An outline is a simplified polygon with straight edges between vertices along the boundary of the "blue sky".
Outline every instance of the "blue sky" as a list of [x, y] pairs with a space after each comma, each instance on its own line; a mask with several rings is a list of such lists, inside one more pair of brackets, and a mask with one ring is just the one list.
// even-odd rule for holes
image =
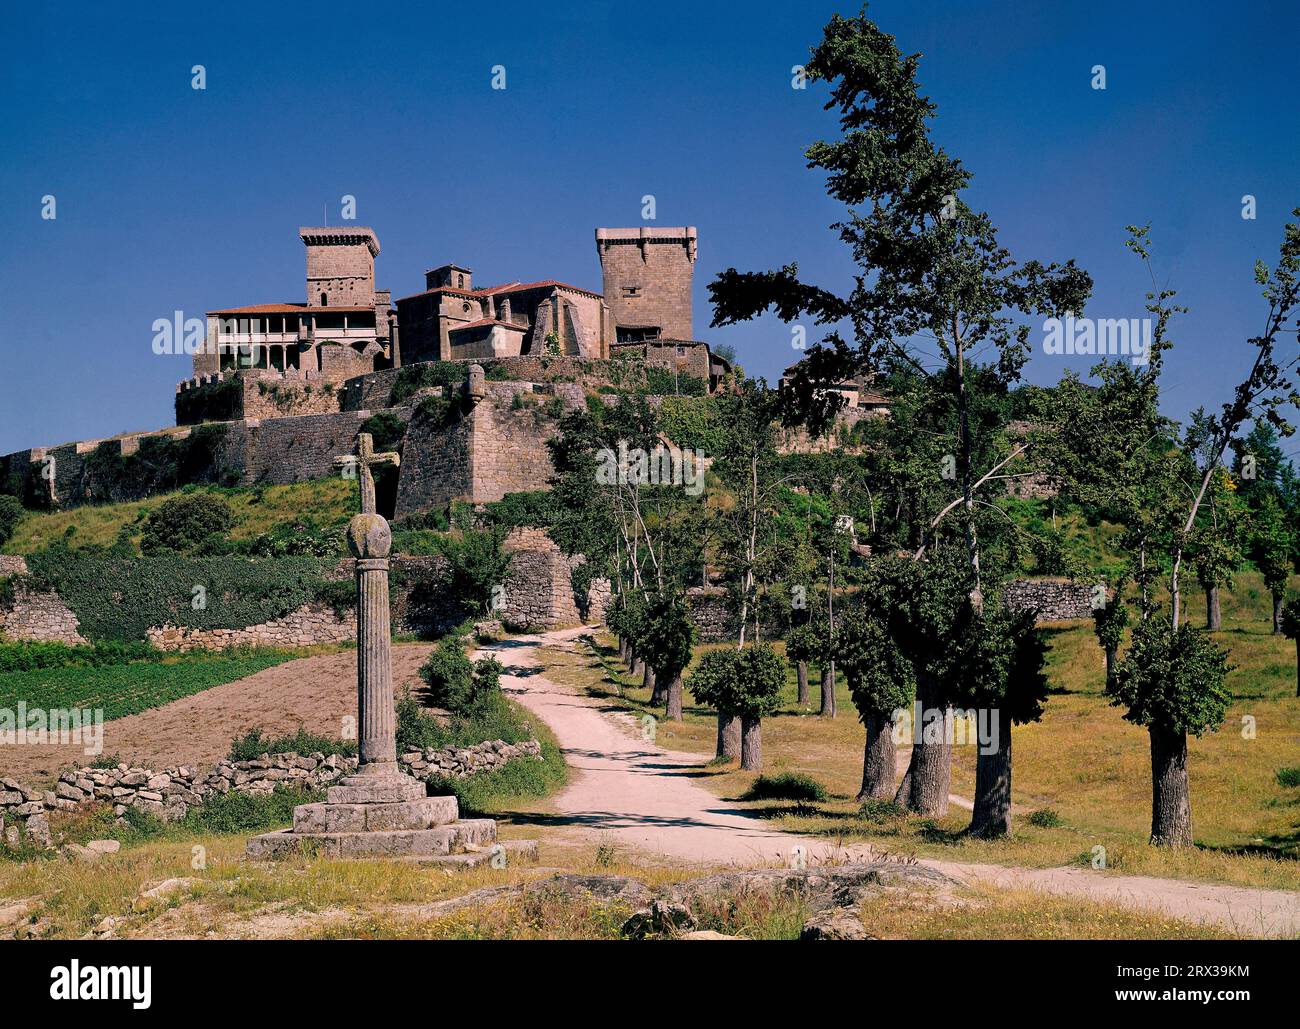
[[[358, 221], [379, 233], [378, 284], [402, 296], [421, 289], [423, 269], [452, 260], [473, 267], [480, 283], [553, 277], [599, 290], [593, 227], [638, 225], [643, 194], [657, 197], [657, 225], [695, 224], [701, 233], [695, 285], [696, 336], [735, 347], [748, 370], [773, 378], [794, 357], [788, 328], [772, 319], [710, 331], [706, 284], [721, 268], [761, 269], [797, 260], [807, 279], [844, 289], [853, 267], [827, 227], [840, 213], [800, 155], [806, 144], [832, 130], [821, 87], [791, 90], [790, 75], [833, 12], [857, 13], [854, 5], [692, 3], [625, 4], [359, 5], [24, 5], [6, 11], [7, 58], [0, 66], [0, 302], [0, 452], [171, 425], [174, 384], [188, 374], [188, 359], [151, 353], [153, 320], [239, 304], [303, 299], [304, 257], [297, 226], [339, 221], [340, 197], [356, 196]], [[939, 108], [936, 136], [976, 174], [967, 201], [990, 212], [1016, 256], [1076, 260], [1095, 276], [1095, 317], [1139, 317], [1149, 279], [1122, 245], [1126, 223], [1152, 221], [1158, 274], [1192, 310], [1176, 327], [1166, 403], [1170, 415], [1221, 402], [1250, 357], [1243, 341], [1263, 323], [1252, 262], [1274, 257], [1288, 211], [1300, 203], [1300, 118], [1293, 71], [1300, 12], [1294, 3], [877, 3], [868, 12], [908, 52], [923, 52], [922, 83]], [[1068, 362], [1039, 354], [1029, 368], [1031, 381], [1054, 382]], [[192, 65], [206, 66], [207, 90], [191, 89]], [[491, 90], [492, 66], [506, 66], [507, 90]], [[1242, 195], [1257, 197], [1257, 219], [1241, 219]], [[57, 197], [57, 220], [41, 219], [43, 195]], [[1106, 66], [1107, 89], [1091, 89], [1092, 66]]]

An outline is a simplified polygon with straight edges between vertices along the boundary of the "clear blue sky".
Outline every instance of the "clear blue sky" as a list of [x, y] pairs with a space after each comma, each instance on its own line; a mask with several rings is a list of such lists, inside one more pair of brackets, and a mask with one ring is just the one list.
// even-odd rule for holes
[[[600, 289], [593, 227], [638, 225], [642, 195], [656, 195], [659, 225], [695, 224], [701, 233], [695, 287], [696, 336], [735, 346], [748, 370], [773, 378], [793, 357], [788, 329], [774, 320], [710, 331], [706, 284], [720, 268], [760, 269], [796, 260], [808, 278], [843, 289], [853, 268], [827, 227], [840, 213], [800, 154], [831, 127], [821, 87], [792, 91], [789, 77], [832, 12], [857, 13], [855, 4], [691, 2], [650, 4], [397, 4], [9, 5], [0, 75], [0, 451], [172, 425], [173, 385], [188, 374], [188, 359], [151, 353], [153, 319], [238, 304], [303, 299], [304, 257], [297, 226], [338, 220], [341, 195], [357, 197], [358, 223], [374, 226], [382, 243], [377, 282], [400, 296], [421, 289], [423, 269], [451, 260], [473, 267], [481, 282], [552, 277]], [[976, 174], [969, 202], [990, 212], [1017, 257], [1076, 258], [1096, 279], [1095, 317], [1139, 317], [1147, 280], [1122, 243], [1125, 223], [1152, 221], [1159, 273], [1193, 310], [1177, 329], [1166, 408], [1178, 418], [1200, 403], [1218, 404], [1248, 359], [1243, 340], [1263, 322], [1251, 264], [1274, 256], [1288, 210], [1300, 204], [1300, 113], [1296, 101], [1297, 4], [875, 2], [869, 13], [909, 51], [924, 52], [921, 81], [938, 106], [937, 137]], [[1029, 368], [1032, 381], [1056, 381], [1064, 363], [1040, 354]], [[1241, 196], [1257, 196], [1258, 219], [1241, 219]], [[57, 221], [40, 218], [43, 195], [57, 196]], [[191, 89], [192, 65], [206, 65], [207, 90]], [[505, 65], [508, 89], [491, 90], [491, 67]], [[1090, 88], [1093, 65], [1106, 66], [1107, 90]]]

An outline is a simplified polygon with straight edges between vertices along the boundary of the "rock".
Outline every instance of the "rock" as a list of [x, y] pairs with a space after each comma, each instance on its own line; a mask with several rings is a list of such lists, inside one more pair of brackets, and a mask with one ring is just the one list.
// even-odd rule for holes
[[24, 830], [26, 837], [36, 845], [43, 848], [48, 848], [51, 844], [51, 839], [48, 818], [43, 814], [34, 814], [27, 818]]
[[693, 930], [681, 934], [678, 938], [682, 940], [739, 940], [743, 937], [729, 935], [710, 930]]
[[101, 853], [84, 846], [74, 843], [68, 843], [59, 851], [70, 860], [92, 863], [96, 861], [101, 857]]
[[124, 775], [121, 780], [122, 786], [143, 786], [147, 784], [149, 780], [149, 776], [142, 770], [132, 770]]
[[10, 927], [26, 919], [37, 906], [37, 902], [33, 899], [24, 899], [0, 907], [0, 927]]
[[805, 922], [800, 935], [800, 940], [862, 940], [873, 939], [863, 925], [856, 908], [829, 908], [813, 915]]
[[17, 790], [0, 792], [0, 806], [14, 806], [23, 803], [23, 795], [19, 792]]
[[628, 938], [639, 939], [652, 934], [677, 933], [696, 929], [696, 919], [685, 906], [656, 899], [649, 907], [636, 912], [622, 925], [621, 934]]
[[202, 880], [192, 877], [167, 878], [150, 886], [144, 887], [133, 903], [133, 908], [138, 911], [146, 910], [156, 902], [165, 902], [178, 895], [189, 891], [193, 886]]
[[172, 779], [170, 775], [164, 773], [155, 775], [147, 780], [146, 785], [147, 789], [155, 792], [160, 791], [171, 783]]
[[117, 853], [121, 847], [120, 841], [111, 839], [106, 839], [102, 840], [92, 840], [87, 843], [86, 847], [101, 854], [108, 854]]

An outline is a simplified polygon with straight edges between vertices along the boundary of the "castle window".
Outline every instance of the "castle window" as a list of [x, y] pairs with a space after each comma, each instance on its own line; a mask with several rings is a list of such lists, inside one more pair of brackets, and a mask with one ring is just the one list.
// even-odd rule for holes
[[320, 300], [321, 306], [328, 306], [328, 297], [327, 293], [322, 292], [320, 296]]
[[462, 274], [457, 274], [457, 288], [464, 288], [464, 278]]
[[636, 298], [640, 296], [640, 286], [623, 286], [623, 294], [624, 298]]

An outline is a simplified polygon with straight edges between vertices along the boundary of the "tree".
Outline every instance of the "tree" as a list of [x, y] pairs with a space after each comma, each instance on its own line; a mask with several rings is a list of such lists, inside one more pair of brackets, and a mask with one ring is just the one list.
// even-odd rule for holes
[[1287, 523], [1280, 502], [1275, 494], [1266, 492], [1259, 497], [1252, 521], [1251, 556], [1261, 572], [1272, 599], [1272, 621], [1274, 634], [1282, 634], [1282, 612], [1287, 587], [1293, 567], [1295, 551], [1295, 538]]
[[1300, 698], [1300, 597], [1293, 598], [1284, 605], [1281, 617], [1281, 630], [1286, 637], [1295, 641], [1297, 649], [1297, 687], [1296, 696]]
[[[806, 67], [808, 78], [832, 85], [827, 108], [838, 112], [841, 137], [813, 143], [805, 152], [810, 166], [828, 173], [827, 192], [846, 206], [845, 218], [834, 226], [857, 266], [853, 290], [843, 296], [801, 280], [796, 264], [765, 272], [723, 271], [709, 285], [716, 327], [748, 320], [771, 310], [788, 323], [805, 316], [821, 326], [851, 325], [853, 345], [832, 328], [793, 373], [782, 393], [785, 420], [824, 430], [842, 401], [833, 384], [856, 374], [904, 367], [916, 378], [923, 406], [942, 410], [950, 430], [943, 462], [918, 471], [956, 494], [934, 513], [925, 512], [915, 559], [920, 562], [953, 522], [964, 547], [970, 606], [982, 612], [981, 520], [991, 506], [980, 497], [1028, 447], [1005, 448], [1002, 434], [980, 431], [978, 392], [1016, 381], [1030, 352], [1031, 318], [1081, 311], [1091, 291], [1091, 279], [1072, 263], [1017, 262], [999, 242], [990, 217], [969, 207], [962, 198], [972, 175], [931, 138], [929, 124], [936, 107], [917, 87], [918, 56], [904, 56], [891, 37], [866, 18], [833, 17]], [[912, 763], [950, 760], [950, 745], [923, 743], [913, 748]], [[947, 778], [926, 770], [926, 805], [947, 808], [932, 788]], [[924, 695], [930, 684], [922, 677], [917, 686]], [[904, 777], [910, 791], [918, 778]], [[988, 353], [987, 365], [973, 358]]]
[[1000, 607], [994, 612], [975, 617], [972, 611], [957, 631], [948, 655], [958, 701], [973, 705], [984, 719], [988, 739], [980, 738], [976, 762], [976, 781], [972, 820], [967, 832], [978, 837], [994, 837], [1009, 834], [1011, 827], [1012, 753], [1012, 726], [1040, 720], [1048, 684], [1043, 671], [1047, 648], [1036, 628], [1033, 611], [1012, 612]]
[[742, 743], [741, 768], [756, 772], [762, 768], [761, 719], [776, 712], [779, 706], [781, 690], [785, 680], [785, 662], [769, 644], [754, 643], [736, 652], [735, 662], [737, 682], [738, 711], [741, 721]]
[[1187, 736], [1214, 730], [1224, 719], [1230, 695], [1224, 684], [1229, 668], [1225, 654], [1204, 632], [1186, 625], [1176, 627], [1165, 617], [1153, 617], [1136, 626], [1130, 647], [1105, 689], [1113, 704], [1127, 706], [1126, 719], [1148, 729], [1151, 750], [1153, 793], [1151, 843], [1164, 846], [1183, 847], [1192, 845]]
[[810, 620], [792, 629], [786, 636], [786, 658], [795, 663], [797, 674], [799, 706], [806, 708], [810, 703], [808, 666], [809, 662], [818, 658], [823, 648], [822, 636]]
[[734, 760], [741, 758], [740, 708], [741, 704], [737, 682], [736, 663], [736, 651], [728, 649], [706, 651], [684, 684], [699, 703], [714, 709], [718, 716], [716, 755], [717, 759]]
[[837, 633], [835, 650], [838, 664], [845, 674], [850, 692], [866, 732], [863, 773], [858, 800], [889, 799], [894, 791], [896, 748], [893, 732], [895, 711], [910, 707], [916, 692], [915, 668], [889, 633], [887, 624], [865, 604], [857, 603], [845, 610]]
[[652, 594], [646, 608], [644, 634], [641, 646], [648, 667], [653, 668], [656, 691], [662, 690], [666, 720], [680, 720], [682, 716], [682, 672], [690, 662], [696, 630], [681, 596], [674, 592]]
[[1130, 612], [1124, 601], [1123, 593], [1127, 585], [1127, 577], [1121, 577], [1116, 583], [1111, 593], [1103, 597], [1103, 602], [1093, 607], [1094, 632], [1105, 653], [1106, 682], [1111, 679], [1117, 658], [1118, 649], [1131, 622]]

